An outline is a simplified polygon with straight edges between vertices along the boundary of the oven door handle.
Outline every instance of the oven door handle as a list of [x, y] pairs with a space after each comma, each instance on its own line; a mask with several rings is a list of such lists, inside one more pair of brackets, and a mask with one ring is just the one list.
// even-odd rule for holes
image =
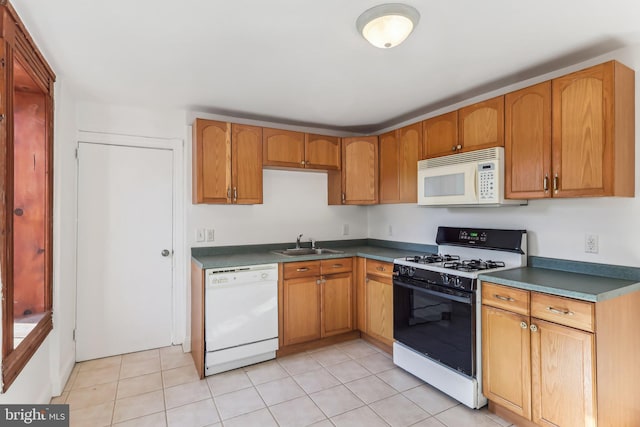
[[472, 292], [468, 297], [464, 297], [453, 295], [448, 294], [436, 291], [415, 286], [405, 283], [397, 281], [393, 281], [394, 286], [399, 286], [407, 288], [424, 293], [430, 294], [436, 296], [446, 299], [462, 303], [469, 305], [473, 305]]

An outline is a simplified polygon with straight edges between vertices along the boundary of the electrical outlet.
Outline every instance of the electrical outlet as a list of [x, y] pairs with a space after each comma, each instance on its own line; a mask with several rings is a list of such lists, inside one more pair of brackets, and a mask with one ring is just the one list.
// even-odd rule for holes
[[196, 240], [197, 242], [201, 242], [205, 241], [205, 229], [200, 228], [196, 230]]
[[388, 236], [393, 236], [393, 227], [394, 226], [390, 225], [388, 227]]
[[599, 242], [598, 235], [596, 234], [592, 234], [588, 233], [586, 234], [585, 235], [585, 253], [598, 253], [599, 251]]
[[343, 224], [342, 227], [342, 235], [347, 236], [345, 235], [349, 235], [349, 224]]
[[206, 241], [210, 242], [214, 241], [214, 229], [206, 229]]

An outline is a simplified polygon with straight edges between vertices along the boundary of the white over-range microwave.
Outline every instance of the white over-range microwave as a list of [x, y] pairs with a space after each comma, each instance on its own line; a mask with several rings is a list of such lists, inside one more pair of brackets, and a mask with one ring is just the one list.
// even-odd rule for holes
[[527, 205], [527, 200], [505, 200], [504, 195], [504, 147], [495, 147], [486, 149], [445, 156], [418, 161], [418, 205], [431, 206], [486, 206]]

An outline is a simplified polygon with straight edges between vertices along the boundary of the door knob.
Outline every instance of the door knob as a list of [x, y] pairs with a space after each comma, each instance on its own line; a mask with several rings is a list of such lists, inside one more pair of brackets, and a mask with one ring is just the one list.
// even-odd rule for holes
[[162, 249], [161, 255], [164, 257], [168, 257], [170, 255], [170, 251], [166, 249], [164, 249], [163, 251]]

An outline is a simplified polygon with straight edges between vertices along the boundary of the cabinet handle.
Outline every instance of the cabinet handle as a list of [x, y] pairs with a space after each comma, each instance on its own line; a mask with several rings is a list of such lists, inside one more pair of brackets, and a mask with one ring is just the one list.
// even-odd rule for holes
[[309, 271], [309, 268], [305, 267], [301, 267], [303, 268], [297, 268], [297, 270], [295, 271], [300, 272], [304, 272]]
[[233, 191], [233, 195], [234, 201], [235, 202], [237, 201], [238, 197], [237, 187], [234, 187]]
[[377, 269], [375, 270], [381, 271], [385, 271], [385, 268], [381, 266], [379, 266], [375, 268]]
[[342, 193], [342, 204], [345, 204], [346, 200], [346, 194], [344, 193]]
[[322, 279], [317, 279], [316, 282], [317, 285], [320, 285], [322, 281], [320, 280]]
[[456, 146], [454, 146], [456, 145], [452, 146], [452, 151], [456, 151]]
[[557, 173], [556, 173], [553, 179], [553, 188], [555, 193], [559, 192], [558, 191], [559, 185], [559, 178]]
[[341, 268], [344, 266], [341, 264], [334, 264], [333, 263], [332, 268]]
[[462, 147], [459, 143], [456, 147], [457, 150], [460, 150]]
[[550, 307], [545, 308], [552, 313], [562, 315], [568, 315], [570, 316], [574, 315], [574, 312], [567, 310], [559, 310], [554, 308], [550, 306]]
[[548, 189], [549, 180], [548, 175], [545, 175], [544, 179], [543, 180], [543, 188], [545, 192], [547, 192], [549, 188]]
[[228, 187], [227, 192], [227, 198], [230, 199], [231, 199], [231, 187]]
[[532, 324], [531, 326], [530, 324], [530, 329], [532, 332], [536, 332], [538, 331], [538, 327], [536, 325]]
[[303, 160], [299, 163], [302, 165], [305, 165], [306, 164], [305, 160]]
[[523, 329], [527, 329], [528, 327], [527, 323], [523, 321], [520, 323], [520, 327]]
[[510, 297], [506, 297], [498, 294], [494, 294], [494, 297], [497, 299], [504, 301], [510, 302], [514, 302], [516, 300]]

